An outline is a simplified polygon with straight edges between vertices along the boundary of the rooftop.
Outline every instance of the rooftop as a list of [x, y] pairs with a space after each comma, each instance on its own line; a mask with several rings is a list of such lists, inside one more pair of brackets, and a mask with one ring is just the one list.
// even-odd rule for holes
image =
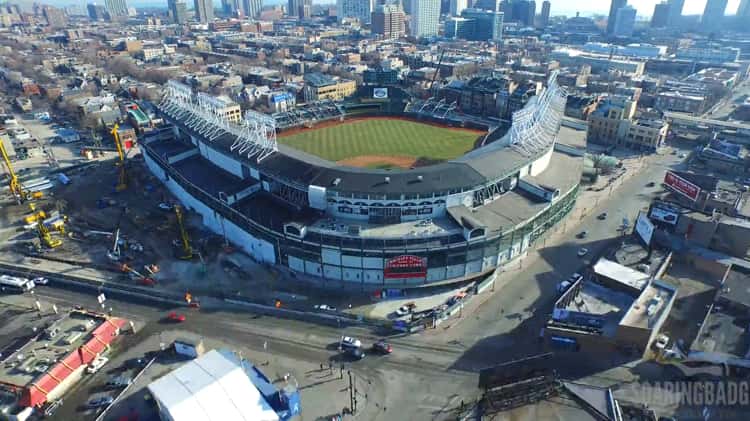
[[590, 327], [597, 327], [602, 329], [603, 334], [610, 336], [614, 335], [617, 326], [634, 301], [633, 297], [625, 293], [612, 290], [602, 285], [592, 282], [582, 282], [582, 288], [576, 297], [564, 308], [571, 313], [564, 319], [559, 320], [565, 323]]
[[623, 325], [650, 329], [661, 319], [664, 313], [669, 307], [668, 303], [675, 297], [676, 293], [675, 289], [665, 284], [656, 281], [649, 284], [628, 310], [620, 323]]
[[713, 353], [744, 358], [750, 358], [750, 336], [747, 331], [747, 317], [729, 308], [720, 308], [714, 307], [714, 310], [708, 315], [701, 331], [698, 336], [692, 344], [690, 351], [695, 352]]
[[593, 271], [598, 275], [604, 276], [608, 278], [628, 285], [638, 290], [642, 290], [648, 282], [650, 275], [630, 268], [612, 261], [605, 258], [601, 258], [593, 265]]

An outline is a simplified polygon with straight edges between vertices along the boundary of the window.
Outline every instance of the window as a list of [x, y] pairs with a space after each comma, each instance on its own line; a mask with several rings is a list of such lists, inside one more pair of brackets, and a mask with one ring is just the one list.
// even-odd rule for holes
[[353, 213], [353, 209], [351, 207], [345, 206], [339, 206], [338, 209], [339, 212], [344, 213], [349, 213], [349, 214]]

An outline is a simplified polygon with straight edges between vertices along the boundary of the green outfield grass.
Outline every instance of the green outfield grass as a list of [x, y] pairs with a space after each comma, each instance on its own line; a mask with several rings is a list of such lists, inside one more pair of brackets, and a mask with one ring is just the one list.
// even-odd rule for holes
[[[337, 125], [279, 137], [278, 142], [332, 161], [340, 161], [363, 156], [386, 156], [401, 157], [434, 162], [448, 160], [462, 155], [471, 150], [476, 140], [481, 134], [470, 130], [451, 129], [399, 119], [367, 119], [358, 121], [347, 122]], [[386, 168], [388, 163], [374, 163], [365, 166]]]

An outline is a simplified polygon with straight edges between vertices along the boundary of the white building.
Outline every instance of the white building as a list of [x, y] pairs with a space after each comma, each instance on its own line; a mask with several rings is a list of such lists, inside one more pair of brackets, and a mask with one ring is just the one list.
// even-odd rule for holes
[[354, 18], [358, 19], [360, 23], [364, 23], [369, 24], [371, 21], [371, 17], [374, 7], [374, 0], [337, 0], [337, 19], [340, 24], [345, 18]]
[[412, 0], [410, 12], [411, 16], [410, 27], [410, 33], [414, 38], [437, 36], [441, 3], [440, 0]]
[[613, 34], [616, 36], [625, 37], [629, 37], [633, 35], [637, 11], [631, 6], [625, 6], [617, 10], [616, 19]]
[[467, 8], [468, 8], [468, 0], [450, 0], [450, 14], [455, 17], [456, 17], [460, 16], [462, 11]]

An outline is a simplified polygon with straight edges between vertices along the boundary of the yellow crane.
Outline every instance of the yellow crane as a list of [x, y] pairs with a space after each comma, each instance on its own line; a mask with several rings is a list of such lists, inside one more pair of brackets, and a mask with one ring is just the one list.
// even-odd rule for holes
[[183, 212], [181, 206], [175, 204], [174, 208], [180, 232], [183, 254], [179, 258], [187, 260], [192, 259], [193, 255], [192, 246], [191, 248], [189, 237], [185, 228]]
[[41, 192], [34, 193], [32, 194], [23, 187], [18, 178], [13, 168], [8, 154], [2, 141], [0, 141], [0, 154], [7, 169], [9, 178], [9, 187], [12, 194], [17, 200], [20, 203], [24, 202], [32, 198], [39, 198], [42, 196]]
[[124, 191], [127, 187], [127, 177], [125, 165], [125, 156], [122, 144], [119, 135], [119, 124], [116, 123], [111, 131], [111, 133], [113, 136], [117, 150], [119, 159], [119, 164], [118, 162], [119, 170], [118, 183], [116, 186], [116, 191]]

